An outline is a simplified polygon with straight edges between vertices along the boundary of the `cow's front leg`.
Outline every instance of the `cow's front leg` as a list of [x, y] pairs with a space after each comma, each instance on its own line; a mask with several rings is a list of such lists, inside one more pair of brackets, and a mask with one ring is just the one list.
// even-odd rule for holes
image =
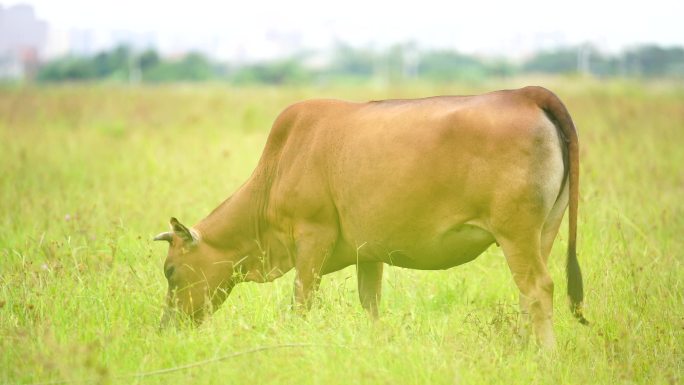
[[383, 266], [382, 262], [361, 262], [357, 264], [358, 288], [359, 296], [362, 306], [370, 315], [373, 319], [377, 319], [378, 315], [378, 308], [381, 297]]
[[319, 286], [321, 278], [319, 271], [316, 267], [316, 264], [307, 263], [303, 261], [302, 263], [296, 263], [296, 273], [294, 283], [294, 290], [295, 310], [303, 313], [311, 307], [313, 297]]
[[300, 228], [296, 241], [296, 248], [295, 265], [296, 273], [294, 287], [295, 309], [301, 312], [309, 309], [311, 305], [314, 294], [319, 286], [323, 267], [333, 250], [335, 243], [337, 232], [322, 226], [314, 226], [311, 225]]

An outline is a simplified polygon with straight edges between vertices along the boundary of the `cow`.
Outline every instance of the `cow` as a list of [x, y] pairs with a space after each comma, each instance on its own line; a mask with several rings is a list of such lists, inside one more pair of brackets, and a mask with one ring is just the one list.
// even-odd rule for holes
[[552, 297], [554, 285], [547, 269], [547, 260], [565, 212], [569, 205], [569, 232], [566, 271], [571, 311], [580, 322], [587, 323], [582, 313], [583, 282], [576, 254], [578, 200], [579, 152], [577, 131], [567, 110], [556, 94], [542, 87], [533, 86], [470, 96], [440, 96], [417, 99], [397, 99], [358, 103], [336, 100], [308, 100], [288, 106], [275, 120], [256, 169], [242, 186], [193, 227], [187, 227], [174, 218], [170, 220], [171, 230], [153, 238], [170, 242], [164, 269], [168, 287], [162, 325], [175, 323], [179, 313], [199, 323], [223, 302], [237, 283], [247, 281], [268, 282], [295, 268], [294, 307], [306, 311], [323, 275], [356, 264], [360, 302], [372, 317], [377, 317], [384, 264], [422, 270], [446, 269], [469, 262], [495, 243], [500, 246], [519, 292], [521, 314], [532, 327], [538, 344], [548, 349], [556, 346], [552, 323]]

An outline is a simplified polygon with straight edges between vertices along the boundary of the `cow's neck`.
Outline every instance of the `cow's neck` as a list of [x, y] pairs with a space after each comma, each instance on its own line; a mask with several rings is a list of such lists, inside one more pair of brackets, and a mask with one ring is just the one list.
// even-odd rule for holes
[[271, 227], [265, 219], [266, 202], [268, 198], [265, 184], [260, 182], [254, 176], [237, 191], [194, 227], [201, 235], [202, 241], [207, 243], [215, 249], [225, 254], [226, 260], [240, 261], [241, 270], [247, 281], [271, 281], [291, 269], [287, 253], [271, 232]]

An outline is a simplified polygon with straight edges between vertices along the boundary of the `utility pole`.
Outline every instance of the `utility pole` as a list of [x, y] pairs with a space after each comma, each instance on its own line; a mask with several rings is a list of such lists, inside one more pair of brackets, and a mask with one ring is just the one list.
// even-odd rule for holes
[[128, 75], [129, 84], [136, 84], [140, 83], [141, 77], [140, 61], [138, 57], [133, 53], [132, 49], [128, 56]]
[[591, 74], [590, 64], [590, 60], [591, 48], [589, 44], [585, 43], [578, 47], [577, 62], [577, 71], [582, 74], [589, 75]]

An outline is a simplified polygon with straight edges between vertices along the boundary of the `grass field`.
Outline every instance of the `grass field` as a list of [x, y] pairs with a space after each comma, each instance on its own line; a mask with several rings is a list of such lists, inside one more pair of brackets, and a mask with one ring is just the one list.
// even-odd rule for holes
[[[126, 384], [132, 383], [305, 384], [676, 384], [684, 381], [684, 85], [567, 79], [516, 80], [473, 86], [418, 84], [386, 87], [234, 88], [219, 85], [138, 87], [103, 85], [0, 89], [0, 383], [23, 384], [57, 381]], [[213, 318], [199, 328], [157, 331], [166, 284], [162, 270], [167, 244], [150, 242], [152, 236], [167, 229], [170, 215], [190, 225], [201, 219], [245, 180], [256, 164], [272, 121], [280, 110], [296, 100], [323, 96], [356, 100], [471, 93], [532, 83], [549, 86], [564, 99], [580, 131], [582, 169], [578, 255], [585, 275], [587, 328], [574, 321], [567, 307], [564, 266], [567, 228], [564, 224], [549, 261], [555, 283], [555, 329], [559, 344], [556, 354], [541, 354], [532, 343], [522, 347], [513, 335], [517, 314], [517, 292], [499, 248], [493, 247], [474, 262], [446, 271], [428, 272], [386, 267], [381, 320], [370, 322], [358, 304], [354, 267], [324, 277], [318, 303], [305, 319], [290, 312], [293, 272], [269, 284], [246, 283], [239, 286]], [[258, 348], [284, 344], [312, 344], [262, 350], [182, 369], [182, 365]], [[179, 369], [169, 373], [145, 373], [166, 368]]]

